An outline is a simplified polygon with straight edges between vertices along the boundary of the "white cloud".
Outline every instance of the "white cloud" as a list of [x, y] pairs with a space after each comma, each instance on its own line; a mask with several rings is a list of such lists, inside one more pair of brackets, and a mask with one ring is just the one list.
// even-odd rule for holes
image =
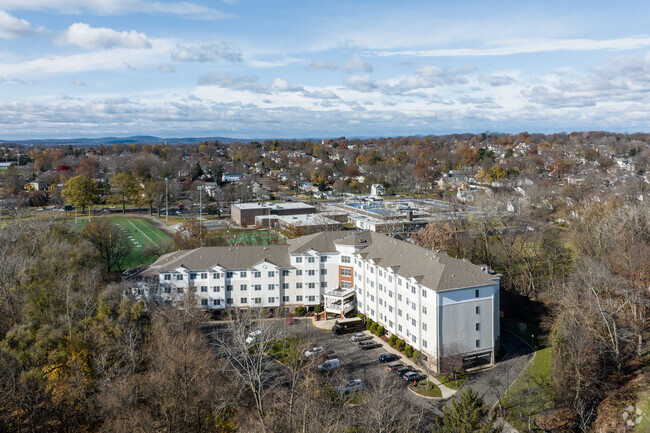
[[223, 43], [206, 45], [196, 48], [192, 47], [178, 46], [176, 52], [172, 53], [172, 58], [174, 61], [185, 62], [211, 62], [219, 60], [223, 60], [231, 62], [242, 62], [242, 57], [241, 50], [227, 43], [221, 42]]
[[14, 17], [5, 12], [0, 9], [0, 38], [5, 39], [10, 39], [33, 36], [43, 29], [34, 29], [28, 21]]
[[480, 77], [480, 81], [488, 84], [494, 87], [508, 85], [515, 83], [515, 78], [511, 76], [507, 75], [502, 75], [494, 74], [492, 75], [483, 75]]
[[312, 63], [310, 67], [316, 70], [326, 69], [331, 70], [339, 70], [343, 72], [349, 73], [356, 72], [372, 72], [372, 65], [357, 57], [353, 57], [348, 59], [343, 62], [326, 62], [328, 63], [318, 62]]
[[216, 9], [189, 2], [170, 2], [139, 0], [33, 0], [26, 1], [22, 0], [0, 0], [0, 9], [9, 10], [41, 10], [54, 11], [65, 14], [72, 14], [91, 13], [99, 15], [117, 15], [135, 12], [151, 14], [166, 14], [177, 15], [192, 19], [213, 20], [233, 17], [233, 15], [225, 13]]
[[174, 67], [171, 65], [163, 65], [158, 68], [160, 72], [167, 73], [174, 73], [175, 71]]
[[225, 73], [210, 73], [199, 78], [198, 84], [205, 86], [217, 86], [228, 89], [244, 91], [249, 91], [257, 93], [283, 93], [300, 92], [304, 90], [303, 86], [297, 84], [291, 83], [279, 78], [274, 79], [272, 83], [268, 83], [260, 82], [258, 77], [254, 76], [241, 76], [235, 77]]
[[317, 90], [311, 91], [306, 90], [302, 92], [302, 95], [308, 98], [320, 99], [327, 100], [340, 99], [338, 95], [333, 91], [329, 89], [321, 89]]
[[79, 80], [74, 80], [69, 83], [75, 86], [85, 86], [88, 84], [83, 81]]
[[369, 92], [373, 91], [378, 87], [368, 75], [354, 75], [346, 78], [345, 81], [349, 88], [361, 92]]
[[75, 23], [66, 29], [57, 42], [62, 45], [74, 45], [86, 49], [123, 47], [130, 48], [151, 48], [151, 44], [148, 40], [145, 34], [134, 31], [125, 31], [119, 32], [109, 28], [99, 27], [94, 28], [84, 23]]
[[381, 57], [390, 56], [442, 57], [496, 56], [500, 56], [530, 53], [564, 51], [624, 50], [632, 50], [650, 46], [650, 36], [639, 36], [604, 40], [582, 39], [526, 39], [501, 41], [495, 41], [495, 46], [490, 46], [483, 48], [453, 48], [422, 50], [375, 51], [374, 54]]

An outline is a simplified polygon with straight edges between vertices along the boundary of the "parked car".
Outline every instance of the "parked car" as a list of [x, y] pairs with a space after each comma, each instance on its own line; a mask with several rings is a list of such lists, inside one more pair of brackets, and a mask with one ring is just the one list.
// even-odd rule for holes
[[359, 348], [363, 350], [367, 350], [376, 348], [381, 347], [381, 344], [377, 343], [373, 341], [363, 341], [358, 343]]
[[401, 377], [408, 372], [413, 371], [413, 367], [409, 366], [406, 366], [393, 371], [397, 374], [397, 375]]
[[357, 333], [357, 334], [352, 335], [351, 339], [358, 342], [367, 340], [371, 339], [371, 337], [365, 334], [361, 333]]
[[319, 370], [324, 372], [333, 370], [340, 367], [340, 360], [338, 359], [329, 359], [331, 360], [327, 360], [318, 366]]
[[357, 391], [363, 388], [363, 384], [361, 380], [359, 379], [354, 379], [356, 380], [352, 380], [348, 381], [346, 385], [343, 385], [338, 388], [339, 393], [346, 394]]
[[246, 344], [252, 344], [258, 342], [261, 335], [261, 330], [257, 330], [248, 334], [248, 335], [245, 341], [246, 341]]
[[388, 368], [389, 371], [394, 372], [399, 369], [404, 367], [404, 364], [400, 362], [396, 362], [398, 363], [389, 364], [387, 368]]
[[396, 360], [399, 359], [399, 356], [395, 354], [389, 353], [385, 354], [383, 354], [379, 356], [379, 362], [383, 363], [387, 362], [391, 362]]
[[406, 372], [402, 377], [403, 379], [409, 382], [416, 382], [422, 380], [426, 378], [426, 376], [416, 371]]
[[322, 352], [324, 349], [324, 348], [320, 346], [315, 346], [317, 347], [314, 347], [309, 350], [305, 351], [304, 355], [307, 357], [309, 357], [318, 353]]

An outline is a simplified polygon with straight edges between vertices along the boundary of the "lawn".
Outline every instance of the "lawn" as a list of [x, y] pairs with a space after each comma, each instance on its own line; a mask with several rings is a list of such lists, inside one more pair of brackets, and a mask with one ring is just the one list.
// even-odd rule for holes
[[456, 374], [456, 380], [450, 379], [443, 375], [436, 378], [442, 383], [442, 384], [451, 389], [456, 390], [460, 388], [467, 378], [467, 373]]
[[296, 338], [283, 338], [277, 342], [268, 350], [267, 355], [284, 364], [286, 361], [297, 361], [295, 360], [307, 361], [299, 349], [304, 344], [304, 340]]
[[552, 348], [548, 347], [537, 351], [534, 359], [510, 388], [503, 399], [502, 405], [506, 412], [506, 418], [509, 423], [520, 431], [528, 431], [527, 426], [538, 414], [553, 407], [554, 394], [551, 382]]
[[[123, 233], [129, 238], [133, 245], [133, 249], [127, 258], [125, 266], [127, 268], [139, 265], [152, 263], [158, 257], [152, 256], [147, 256], [145, 253], [148, 245], [161, 246], [171, 240], [171, 236], [155, 227], [151, 222], [144, 218], [136, 217], [124, 217], [112, 216], [110, 217], [98, 217], [109, 221], [113, 224]], [[81, 230], [89, 218], [78, 218], [74, 225], [77, 230]]]
[[418, 394], [427, 397], [443, 397], [440, 388], [431, 381], [421, 381], [417, 386], [409, 385], [409, 388]]
[[222, 236], [229, 245], [243, 246], [244, 245], [282, 245], [286, 244], [286, 239], [274, 231], [268, 230], [251, 230], [235, 233], [231, 230], [229, 234]]

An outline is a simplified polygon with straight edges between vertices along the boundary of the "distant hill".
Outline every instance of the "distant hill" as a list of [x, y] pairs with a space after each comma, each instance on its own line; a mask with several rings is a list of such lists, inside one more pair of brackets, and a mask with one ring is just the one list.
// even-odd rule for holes
[[118, 143], [131, 144], [163, 144], [166, 142], [169, 144], [195, 144], [206, 141], [212, 141], [217, 140], [223, 143], [248, 142], [253, 141], [249, 139], [237, 139], [226, 137], [196, 137], [174, 138], [163, 138], [152, 136], [132, 136], [128, 137], [112, 137], [90, 138], [66, 138], [14, 140], [0, 140], [0, 144], [5, 143], [13, 143], [23, 145], [40, 145], [51, 146], [62, 145], [85, 146], [113, 145]]

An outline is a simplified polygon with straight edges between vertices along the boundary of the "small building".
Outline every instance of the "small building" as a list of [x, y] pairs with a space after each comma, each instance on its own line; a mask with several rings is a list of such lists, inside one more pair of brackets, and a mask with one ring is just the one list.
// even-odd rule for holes
[[381, 184], [372, 184], [371, 187], [371, 195], [374, 196], [383, 196], [385, 193], [385, 187]]
[[233, 183], [237, 183], [240, 179], [244, 177], [244, 175], [236, 173], [224, 173], [222, 176], [222, 182]]
[[308, 204], [300, 202], [286, 202], [282, 203], [236, 203], [231, 205], [231, 220], [236, 224], [245, 226], [254, 225], [256, 216], [269, 215], [276, 215], [280, 216], [312, 214], [316, 212], [316, 208]]

